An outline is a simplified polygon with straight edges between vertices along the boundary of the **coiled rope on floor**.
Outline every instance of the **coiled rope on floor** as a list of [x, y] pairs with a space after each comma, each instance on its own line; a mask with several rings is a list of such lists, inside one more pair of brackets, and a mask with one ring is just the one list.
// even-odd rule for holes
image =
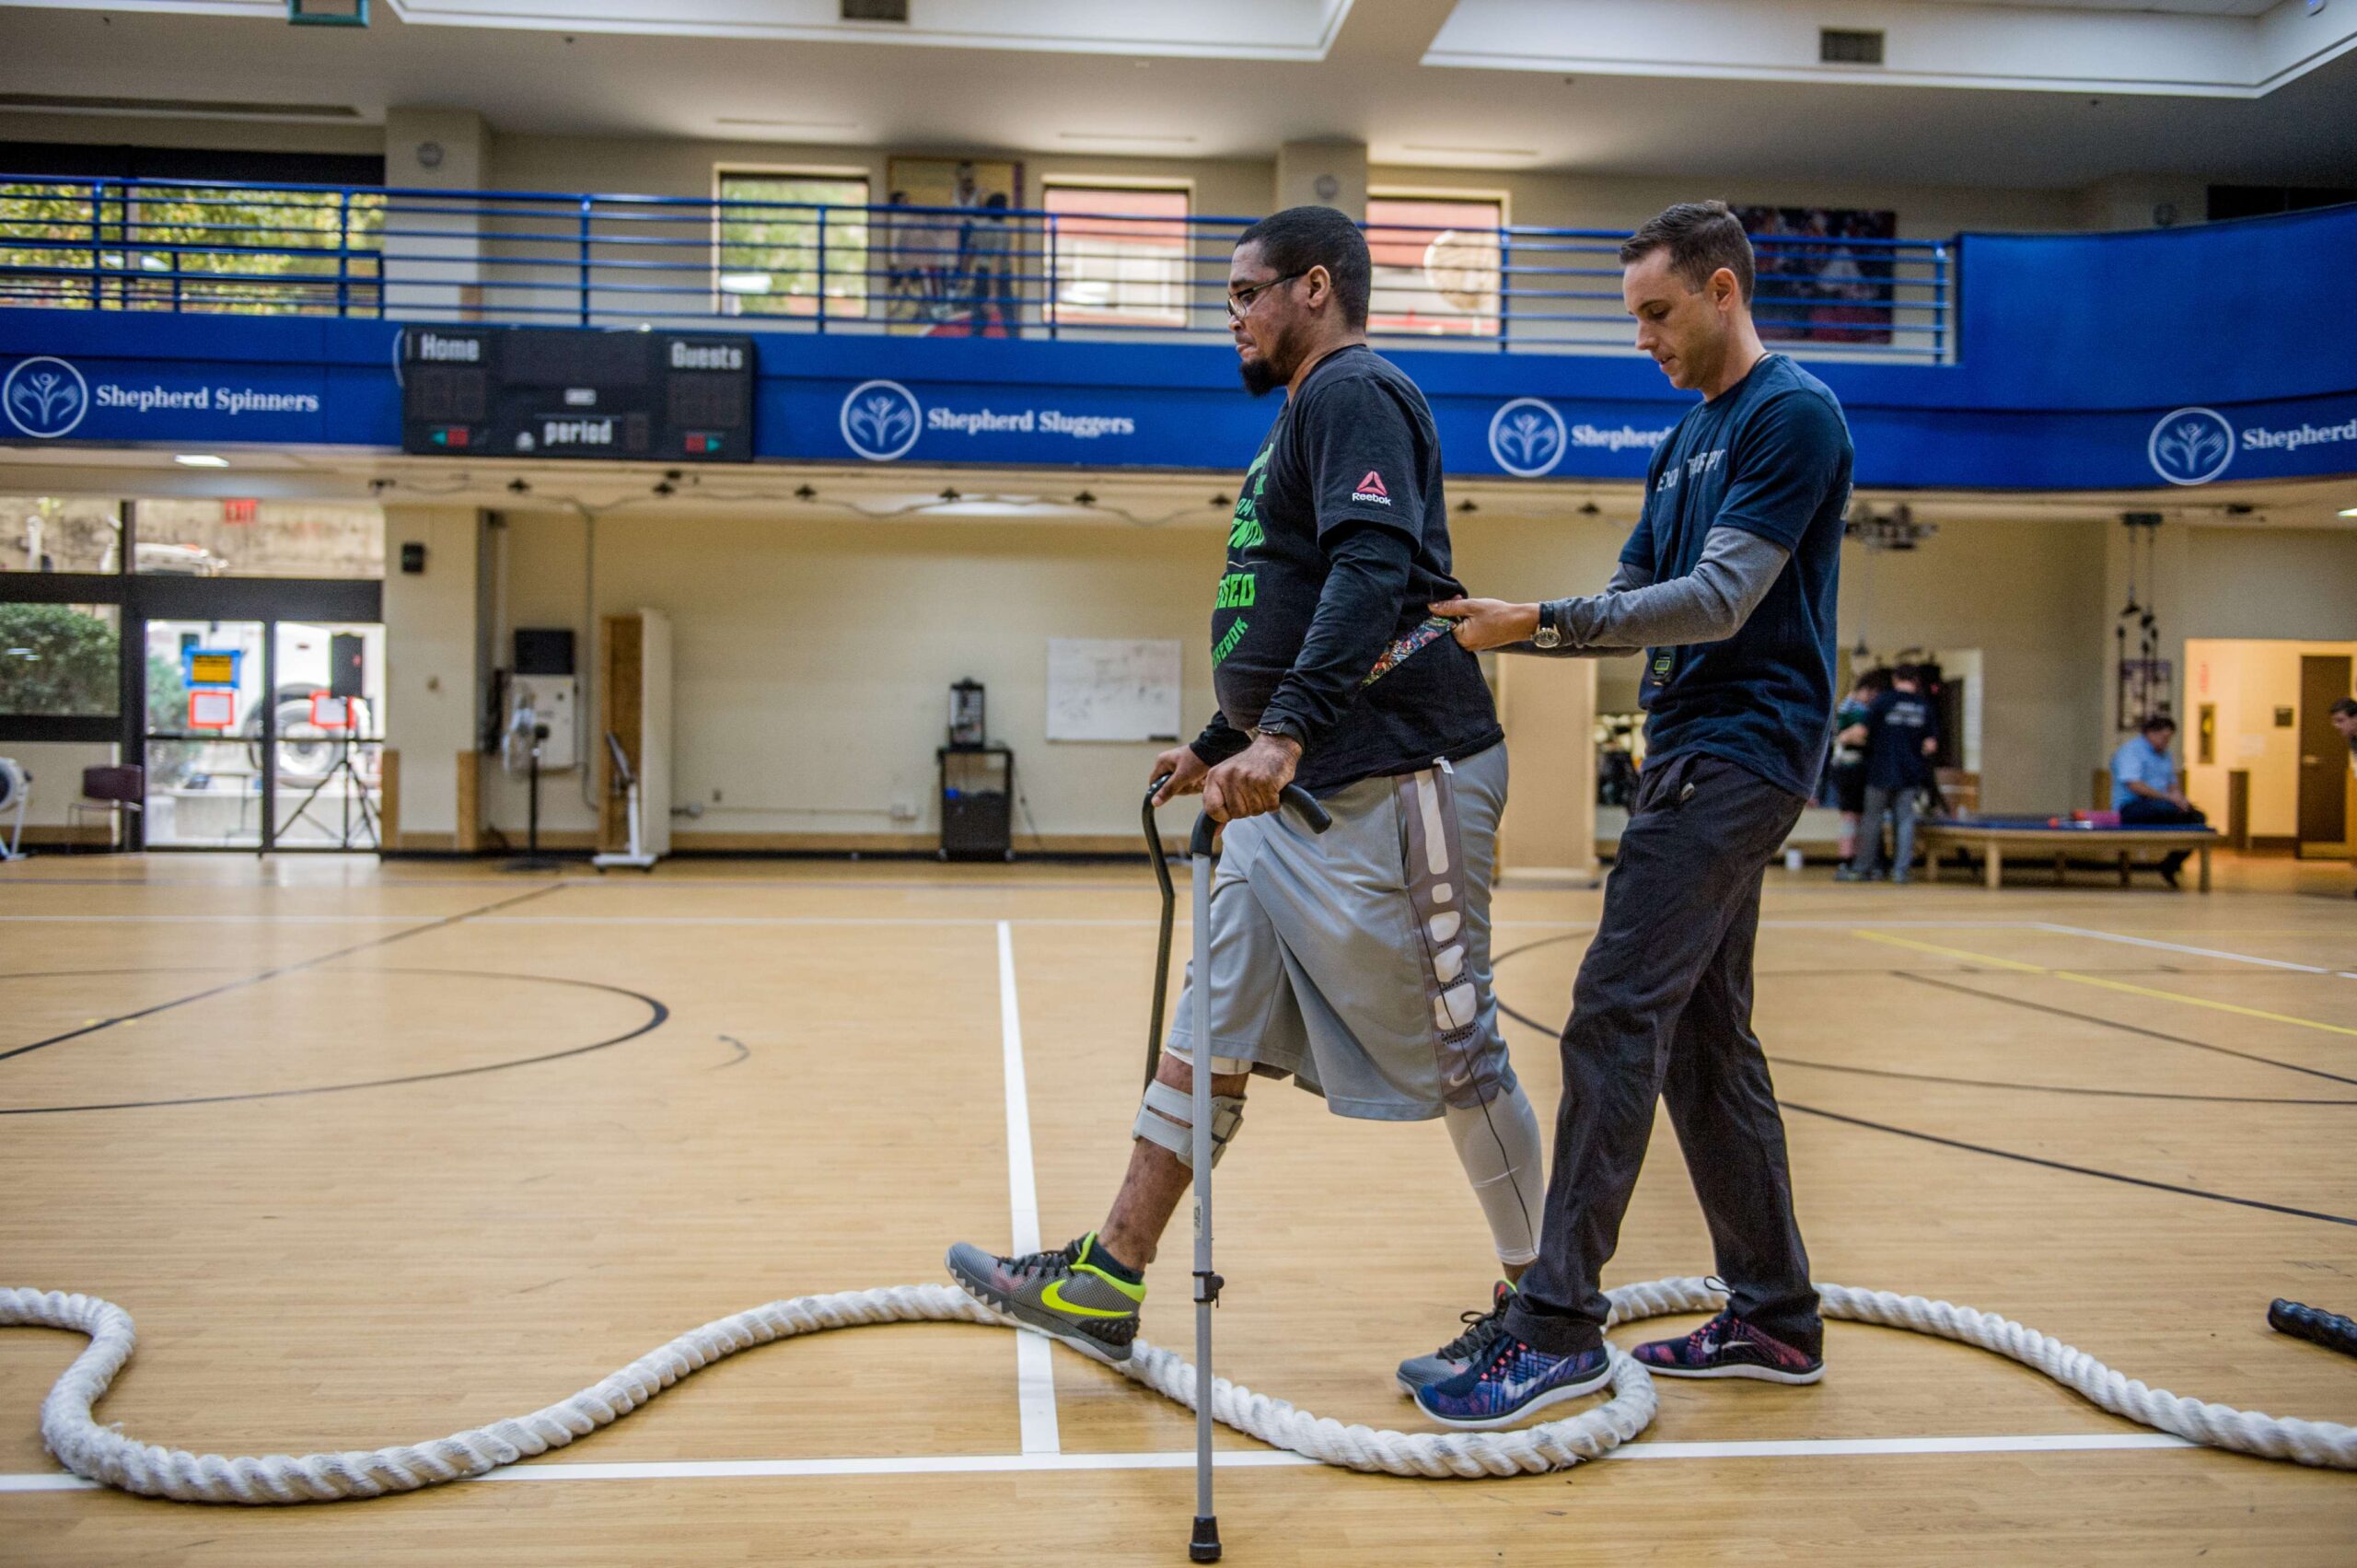
[[[371, 1497], [461, 1480], [563, 1446], [624, 1416], [693, 1372], [755, 1345], [826, 1330], [899, 1321], [1005, 1322], [952, 1284], [923, 1284], [793, 1297], [720, 1318], [683, 1334], [558, 1404], [431, 1442], [364, 1451], [229, 1458], [139, 1443], [97, 1422], [92, 1411], [134, 1349], [131, 1316], [100, 1297], [21, 1288], [0, 1290], [0, 1326], [39, 1326], [81, 1332], [92, 1342], [53, 1385], [41, 1408], [41, 1434], [50, 1452], [74, 1474], [132, 1493], [192, 1502], [286, 1504]], [[1610, 1400], [1567, 1418], [1497, 1433], [1407, 1433], [1343, 1424], [1220, 1378], [1214, 1380], [1213, 1416], [1222, 1423], [1282, 1449], [1353, 1470], [1440, 1479], [1554, 1471], [1601, 1456], [1637, 1436], [1653, 1422], [1658, 1400], [1646, 1369], [1614, 1349]], [[1826, 1317], [1910, 1330], [1978, 1346], [2032, 1367], [2109, 1411], [2197, 1444], [2324, 1468], [2357, 1470], [2357, 1427], [2267, 1415], [2177, 1396], [2126, 1377], [2084, 1353], [2004, 1318], [1922, 1297], [1820, 1284]], [[1610, 1290], [1616, 1324], [1676, 1313], [1717, 1311], [1725, 1297], [1714, 1283], [1686, 1276]], [[1138, 1340], [1126, 1375], [1191, 1409], [1194, 1369], [1174, 1353]]]

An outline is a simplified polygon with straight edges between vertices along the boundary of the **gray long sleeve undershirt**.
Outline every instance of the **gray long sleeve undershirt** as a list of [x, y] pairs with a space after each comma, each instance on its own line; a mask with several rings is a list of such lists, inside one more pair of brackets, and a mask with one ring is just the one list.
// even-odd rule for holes
[[1714, 528], [1707, 533], [1701, 556], [1691, 573], [1657, 584], [1643, 565], [1623, 561], [1604, 593], [1552, 601], [1554, 621], [1563, 633], [1558, 648], [1541, 651], [1529, 643], [1515, 645], [1515, 650], [1549, 653], [1558, 656], [1617, 656], [1648, 648], [1718, 642], [1737, 633], [1769, 590], [1791, 552], [1763, 537], [1737, 528]]

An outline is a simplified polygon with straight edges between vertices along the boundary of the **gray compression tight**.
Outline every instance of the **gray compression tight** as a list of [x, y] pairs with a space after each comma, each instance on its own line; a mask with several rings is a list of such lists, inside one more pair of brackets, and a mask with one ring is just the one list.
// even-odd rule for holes
[[1536, 1260], [1546, 1179], [1538, 1124], [1530, 1101], [1518, 1084], [1508, 1093], [1500, 1095], [1484, 1106], [1445, 1108], [1445, 1121], [1467, 1176], [1483, 1209], [1502, 1264], [1527, 1264]]

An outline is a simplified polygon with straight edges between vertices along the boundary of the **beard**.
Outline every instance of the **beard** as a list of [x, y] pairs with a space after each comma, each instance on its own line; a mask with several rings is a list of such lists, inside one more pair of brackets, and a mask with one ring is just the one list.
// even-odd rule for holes
[[1295, 326], [1288, 324], [1267, 351], [1254, 360], [1239, 361], [1239, 372], [1245, 389], [1256, 399], [1289, 383], [1302, 358]]

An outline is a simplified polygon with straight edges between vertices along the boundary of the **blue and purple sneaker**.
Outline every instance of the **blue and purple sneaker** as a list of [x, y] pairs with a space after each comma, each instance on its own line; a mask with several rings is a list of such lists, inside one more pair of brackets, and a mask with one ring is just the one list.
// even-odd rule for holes
[[1686, 1337], [1644, 1342], [1632, 1353], [1635, 1359], [1652, 1372], [1663, 1376], [1695, 1378], [1747, 1378], [1790, 1385], [1816, 1384], [1824, 1376], [1824, 1360], [1769, 1335], [1730, 1313], [1723, 1312]]
[[1500, 1334], [1488, 1354], [1455, 1376], [1415, 1391], [1416, 1401], [1427, 1415], [1446, 1425], [1462, 1429], [1493, 1429], [1515, 1425], [1545, 1407], [1594, 1392], [1610, 1382], [1611, 1372], [1608, 1351], [1602, 1347], [1569, 1355], [1550, 1355], [1509, 1334]]

